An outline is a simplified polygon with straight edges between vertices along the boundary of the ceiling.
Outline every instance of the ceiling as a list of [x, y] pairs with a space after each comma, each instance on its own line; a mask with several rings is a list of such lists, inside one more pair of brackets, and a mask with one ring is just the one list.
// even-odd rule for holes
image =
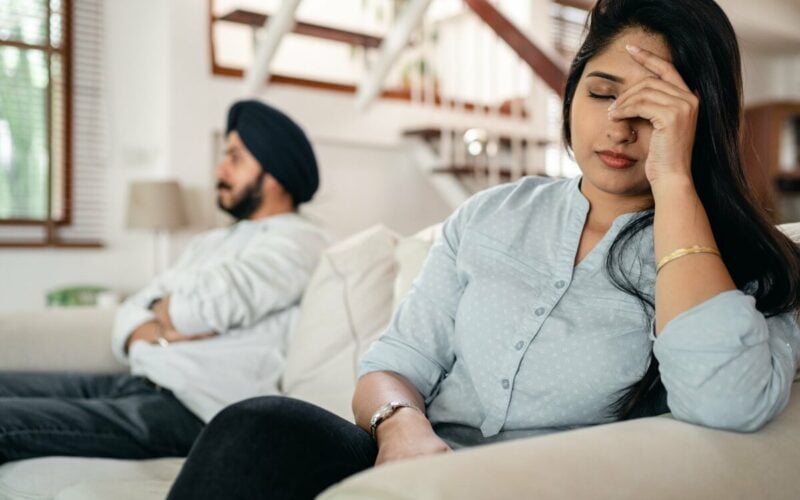
[[800, 0], [716, 0], [728, 15], [732, 22], [743, 45], [747, 47], [756, 49], [800, 54]]
[[[800, 0], [716, 0], [729, 17], [743, 45], [748, 48], [762, 50], [792, 53], [800, 53]], [[588, 8], [595, 4], [595, 0], [554, 0], [560, 4]]]

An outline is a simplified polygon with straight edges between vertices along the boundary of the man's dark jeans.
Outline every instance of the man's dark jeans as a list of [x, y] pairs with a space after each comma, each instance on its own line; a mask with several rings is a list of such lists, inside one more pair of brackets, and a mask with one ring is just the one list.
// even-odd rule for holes
[[0, 464], [14, 460], [50, 455], [141, 459], [168, 456], [186, 456], [204, 423], [182, 405], [170, 392], [156, 386], [143, 378], [124, 374], [103, 375], [67, 373], [7, 373], [0, 373]]

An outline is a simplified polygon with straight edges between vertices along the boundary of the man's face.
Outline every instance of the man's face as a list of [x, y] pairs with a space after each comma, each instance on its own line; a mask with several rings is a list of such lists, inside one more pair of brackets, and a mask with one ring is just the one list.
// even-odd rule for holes
[[259, 163], [247, 149], [236, 131], [232, 131], [227, 135], [225, 155], [216, 168], [217, 188], [217, 203], [219, 207], [238, 220], [246, 219], [264, 202], [263, 181], [265, 175]]

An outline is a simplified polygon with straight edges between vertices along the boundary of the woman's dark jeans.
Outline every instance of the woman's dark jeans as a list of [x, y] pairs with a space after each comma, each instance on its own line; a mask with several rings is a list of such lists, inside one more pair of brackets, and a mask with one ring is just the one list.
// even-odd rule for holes
[[250, 399], [230, 406], [217, 415], [205, 428], [194, 445], [169, 495], [168, 500], [237, 499], [312, 499], [326, 488], [347, 477], [372, 466], [377, 456], [377, 447], [367, 432], [353, 424], [321, 408], [299, 400], [277, 396]]

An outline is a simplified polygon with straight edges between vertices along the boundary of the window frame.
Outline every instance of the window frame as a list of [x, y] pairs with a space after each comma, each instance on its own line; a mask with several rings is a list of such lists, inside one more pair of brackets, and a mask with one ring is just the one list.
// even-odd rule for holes
[[[57, 242], [55, 232], [57, 226], [69, 226], [72, 222], [72, 77], [72, 0], [62, 0], [62, 38], [60, 48], [54, 48], [50, 42], [50, 27], [51, 9], [49, 1], [46, 2], [47, 10], [47, 45], [39, 45], [16, 41], [0, 40], [0, 47], [13, 47], [23, 50], [40, 50], [45, 53], [48, 61], [47, 110], [48, 167], [47, 182], [47, 215], [45, 219], [0, 219], [0, 226], [43, 226], [47, 228], [46, 239], [41, 245], [51, 245]], [[52, 81], [50, 77], [51, 65], [51, 58], [54, 53], [61, 55], [64, 82], [63, 145], [63, 164], [58, 166], [53, 165], [52, 141]], [[56, 167], [63, 170], [63, 183], [61, 197], [63, 209], [62, 217], [58, 219], [52, 218], [53, 195], [53, 172]], [[9, 241], [1, 246], [16, 246], [17, 242]], [[19, 242], [24, 246], [32, 246], [27, 242]]]

